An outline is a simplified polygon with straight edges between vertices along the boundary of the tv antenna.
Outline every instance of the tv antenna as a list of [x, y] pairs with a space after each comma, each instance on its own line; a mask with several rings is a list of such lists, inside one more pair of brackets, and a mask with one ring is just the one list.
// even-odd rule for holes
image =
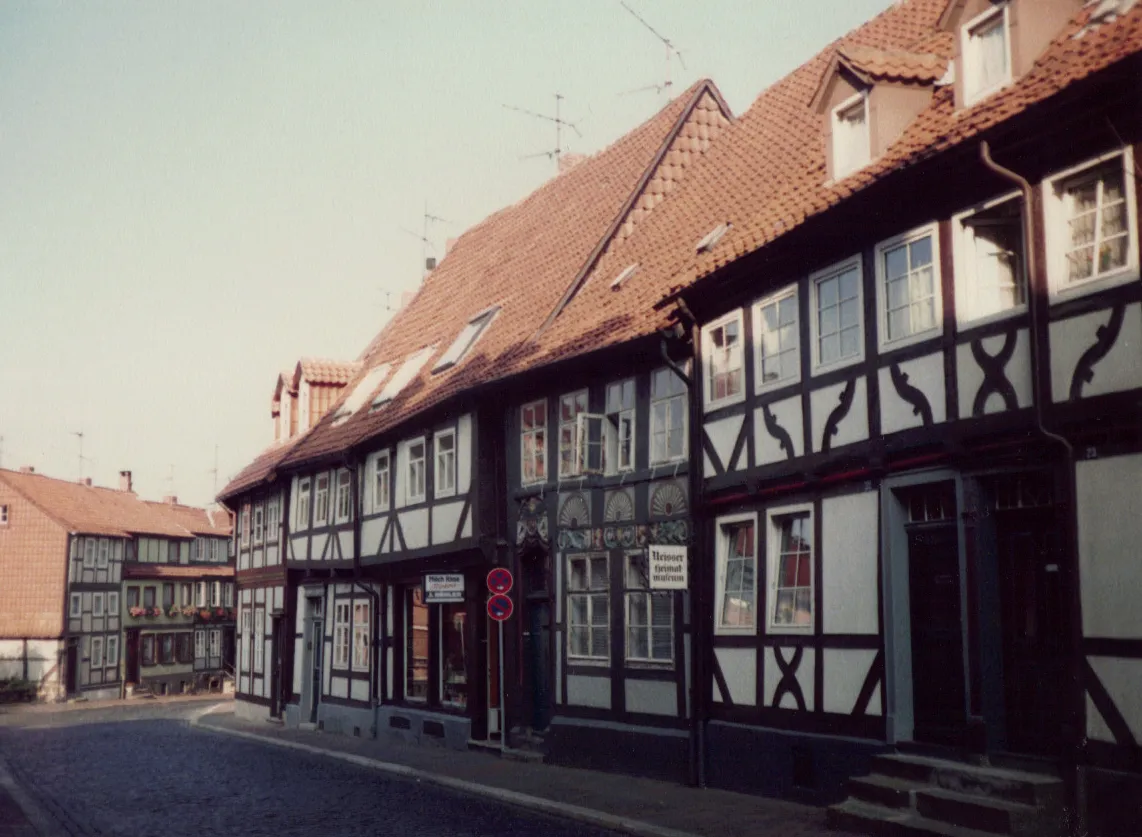
[[554, 150], [525, 155], [519, 159], [529, 159], [544, 156], [554, 160], [558, 164], [565, 149], [562, 148], [562, 129], [566, 127], [571, 129], [581, 139], [582, 135], [577, 126], [577, 122], [573, 123], [563, 119], [561, 115], [561, 102], [565, 97], [559, 93], [555, 93], [555, 117], [504, 103], [504, 108], [518, 112], [530, 117], [555, 123], [556, 135]]
[[647, 85], [636, 89], [624, 91], [618, 95], [626, 95], [654, 90], [657, 94], [669, 93], [673, 85], [671, 77], [671, 69], [672, 59], [676, 58], [681, 66], [685, 71], [686, 67], [681, 52], [670, 39], [659, 32], [630, 6], [623, 0], [618, 0], [621, 6], [664, 45], [665, 53], [665, 75], [663, 83]]
[[[430, 224], [434, 223], [449, 224], [447, 220], [429, 212], [427, 200], [426, 199], [422, 222], [422, 231], [418, 233], [403, 226], [398, 227], [401, 231], [421, 241], [422, 245], [422, 267], [427, 273], [429, 254], [434, 249], [434, 244], [429, 236]], [[388, 302], [388, 293], [386, 290], [386, 310], [392, 310]]]
[[72, 434], [78, 438], [78, 464], [79, 468], [78, 479], [83, 480], [83, 463], [85, 462], [86, 458], [83, 453], [83, 445], [84, 435], [83, 431], [73, 431]]

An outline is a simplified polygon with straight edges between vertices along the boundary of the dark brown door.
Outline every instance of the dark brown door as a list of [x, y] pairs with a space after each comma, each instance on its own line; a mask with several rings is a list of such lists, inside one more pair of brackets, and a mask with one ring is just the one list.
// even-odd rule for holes
[[271, 673], [270, 684], [271, 706], [270, 713], [272, 717], [281, 717], [283, 701], [281, 696], [282, 678], [281, 664], [282, 660], [281, 648], [283, 635], [282, 619], [274, 616], [271, 622], [273, 638], [271, 646], [271, 654], [270, 669]]
[[966, 722], [960, 572], [956, 527], [954, 523], [909, 527], [910, 596], [914, 737], [917, 741], [954, 745], [961, 744]]
[[1066, 640], [1067, 613], [1065, 609], [1066, 571], [1060, 556], [1060, 532], [1051, 508], [997, 512], [1003, 639], [1004, 679], [1007, 739], [1007, 749], [1017, 752], [1050, 754], [1058, 751], [1064, 706], [1068, 651]]
[[68, 641], [66, 649], [66, 669], [65, 673], [66, 681], [66, 689], [68, 694], [74, 694], [78, 688], [78, 640], [73, 639]]
[[125, 682], [135, 683], [139, 682], [139, 630], [128, 630], [126, 633], [126, 657]]

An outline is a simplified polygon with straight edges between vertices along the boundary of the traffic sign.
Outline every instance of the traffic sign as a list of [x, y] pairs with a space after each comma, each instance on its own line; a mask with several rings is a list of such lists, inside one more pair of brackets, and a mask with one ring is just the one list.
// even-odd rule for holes
[[513, 611], [513, 605], [512, 601], [508, 596], [501, 594], [494, 594], [488, 599], [487, 606], [487, 610], [489, 617], [496, 621], [501, 622], [506, 621], [511, 615]]
[[488, 573], [487, 580], [487, 586], [490, 592], [497, 594], [506, 594], [512, 589], [514, 582], [512, 574], [507, 568], [494, 568]]

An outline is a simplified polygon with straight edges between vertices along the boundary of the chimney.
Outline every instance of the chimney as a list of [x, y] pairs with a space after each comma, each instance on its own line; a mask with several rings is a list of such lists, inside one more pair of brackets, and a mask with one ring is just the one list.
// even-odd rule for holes
[[120, 479], [120, 483], [119, 490], [125, 492], [132, 492], [132, 472], [129, 470], [124, 470], [119, 473]]
[[426, 272], [431, 272], [436, 268], [437, 262], [436, 257], [427, 257], [425, 261], [425, 268]]
[[22, 474], [35, 474], [35, 468], [30, 465], [24, 465], [19, 468], [19, 472]]
[[176, 495], [165, 495], [163, 498], [163, 503], [170, 505], [174, 505], [178, 503], [178, 499]]
[[85, 477], [78, 480], [79, 484], [88, 487], [92, 486], [92, 477]]
[[580, 153], [572, 153], [568, 152], [563, 154], [558, 157], [558, 170], [559, 174], [565, 173], [587, 159], [588, 155]]

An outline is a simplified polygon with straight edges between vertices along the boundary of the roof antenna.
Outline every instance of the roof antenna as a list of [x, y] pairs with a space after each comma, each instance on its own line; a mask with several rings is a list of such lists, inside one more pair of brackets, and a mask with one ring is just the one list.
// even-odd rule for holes
[[618, 95], [625, 95], [653, 90], [657, 93], [669, 93], [673, 84], [671, 77], [671, 65], [672, 57], [677, 57], [679, 63], [685, 71], [686, 67], [681, 52], [670, 39], [661, 34], [623, 0], [618, 0], [621, 6], [664, 45], [665, 51], [665, 78], [661, 84], [653, 84], [630, 90], [624, 91]]
[[511, 105], [503, 104], [504, 108], [518, 112], [536, 119], [544, 120], [555, 123], [556, 137], [554, 150], [540, 152], [523, 156], [519, 159], [529, 159], [544, 156], [555, 161], [557, 169], [563, 152], [562, 143], [562, 128], [565, 126], [573, 130], [578, 137], [582, 139], [582, 135], [577, 126], [578, 122], [573, 123], [561, 118], [561, 102], [565, 97], [557, 92], [555, 96], [555, 117]]
[[[429, 229], [430, 223], [450, 224], [447, 220], [429, 212], [428, 203], [426, 198], [422, 222], [422, 231], [419, 233], [402, 226], [398, 229], [418, 239], [422, 242], [422, 258], [421, 263], [425, 275], [433, 269], [429, 267], [429, 252], [435, 248], [429, 236]], [[386, 298], [386, 310], [392, 310], [388, 303]], [[432, 267], [436, 265], [434, 259]]]
[[78, 458], [78, 478], [81, 482], [83, 478], [83, 464], [86, 459], [83, 453], [83, 443], [84, 435], [83, 431], [73, 431], [72, 434], [78, 438], [78, 445], [79, 449]]

